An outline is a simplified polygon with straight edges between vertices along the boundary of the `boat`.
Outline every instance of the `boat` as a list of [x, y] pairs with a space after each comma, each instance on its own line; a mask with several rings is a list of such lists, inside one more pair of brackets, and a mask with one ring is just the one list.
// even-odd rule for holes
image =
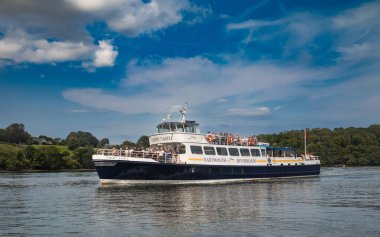
[[195, 121], [186, 120], [187, 105], [179, 108], [180, 118], [179, 122], [173, 122], [170, 115], [162, 122], [157, 125], [157, 132], [149, 136], [149, 149], [139, 151], [131, 149], [100, 149], [92, 156], [101, 184], [114, 183], [166, 183], [217, 182], [231, 182], [273, 178], [315, 176], [320, 175], [320, 160], [318, 156], [306, 155], [298, 156], [295, 149], [291, 147], [272, 147], [269, 143], [258, 142], [255, 136], [244, 137], [234, 136], [229, 133], [211, 133], [201, 134], [199, 124]]

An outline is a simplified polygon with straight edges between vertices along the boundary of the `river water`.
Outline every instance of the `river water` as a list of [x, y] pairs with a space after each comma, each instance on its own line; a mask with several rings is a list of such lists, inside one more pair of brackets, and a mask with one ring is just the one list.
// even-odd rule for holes
[[340, 236], [380, 236], [380, 167], [361, 167], [359, 168], [323, 168], [320, 177], [313, 178], [283, 179], [230, 184], [123, 186], [111, 186], [101, 187], [96, 172], [30, 173], [0, 173], [0, 236], [160, 236]]

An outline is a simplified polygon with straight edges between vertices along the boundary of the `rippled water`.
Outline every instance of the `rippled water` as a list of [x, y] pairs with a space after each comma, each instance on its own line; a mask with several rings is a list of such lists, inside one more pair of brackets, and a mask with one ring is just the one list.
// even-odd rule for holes
[[0, 236], [41, 236], [45, 235], [64, 236], [380, 236], [380, 168], [323, 168], [319, 178], [283, 179], [235, 184], [190, 185], [118, 186], [101, 187], [96, 172], [80, 173], [0, 173]]

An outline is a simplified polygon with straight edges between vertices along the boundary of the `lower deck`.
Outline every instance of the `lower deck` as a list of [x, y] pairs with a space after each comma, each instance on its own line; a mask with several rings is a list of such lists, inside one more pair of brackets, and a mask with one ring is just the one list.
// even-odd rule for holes
[[290, 165], [276, 166], [272, 165], [254, 166], [239, 166], [217, 165], [204, 165], [184, 164], [162, 163], [152, 163], [129, 161], [111, 161], [95, 161], [96, 169], [101, 180], [206, 180], [239, 179], [265, 178], [282, 177], [304, 176], [319, 175], [320, 171], [320, 164], [310, 165]]

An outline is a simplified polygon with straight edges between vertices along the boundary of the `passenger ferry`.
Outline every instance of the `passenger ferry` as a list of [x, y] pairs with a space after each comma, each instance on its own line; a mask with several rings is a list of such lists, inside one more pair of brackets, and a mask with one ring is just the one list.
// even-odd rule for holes
[[142, 151], [135, 151], [131, 149], [99, 149], [92, 158], [102, 184], [111, 183], [158, 183], [169, 182], [173, 183], [206, 182], [222, 182], [252, 180], [266, 178], [312, 176], [317, 176], [320, 172], [320, 161], [318, 157], [309, 155], [297, 156], [294, 148], [288, 147], [278, 148], [272, 147], [267, 143], [257, 142], [255, 136], [245, 137], [232, 136], [228, 133], [201, 134], [198, 123], [185, 119], [187, 109], [185, 104], [179, 111], [181, 115], [180, 122], [172, 122], [170, 116], [157, 126], [158, 132], [149, 136], [150, 149]]

